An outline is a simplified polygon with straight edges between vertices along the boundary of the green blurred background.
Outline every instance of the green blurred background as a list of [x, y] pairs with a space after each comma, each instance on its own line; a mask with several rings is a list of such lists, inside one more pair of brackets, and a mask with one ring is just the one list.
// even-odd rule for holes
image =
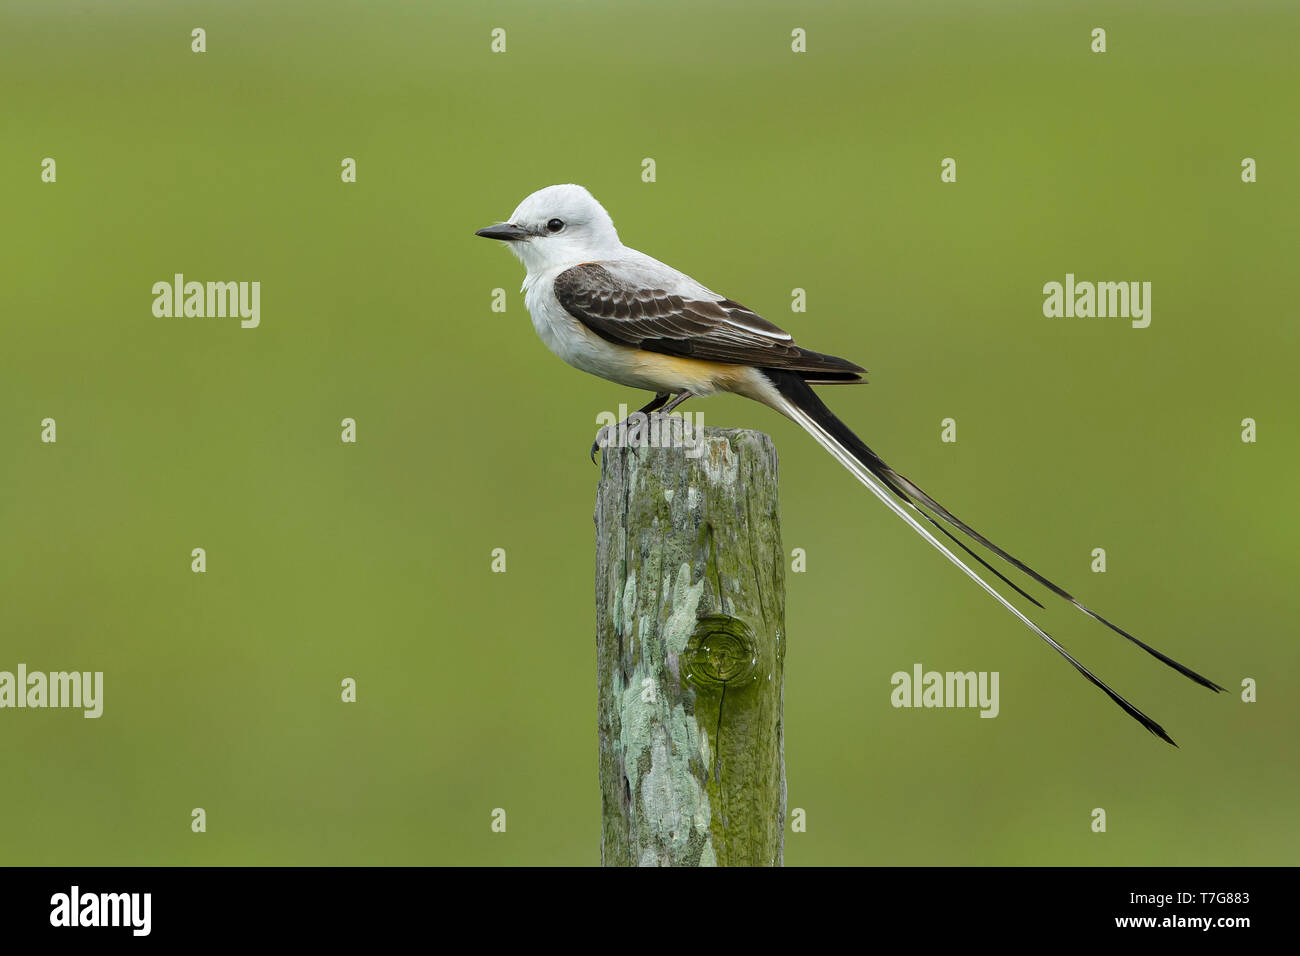
[[[544, 184], [582, 182], [610, 209], [624, 239], [788, 327], [803, 344], [865, 364], [872, 384], [825, 397], [880, 453], [961, 515], [1135, 633], [1230, 688], [1216, 699], [1065, 605], [1037, 616], [1080, 657], [1169, 729], [1181, 750], [1151, 738], [919, 540], [789, 422], [730, 396], [695, 404], [708, 424], [769, 430], [781, 451], [784, 546], [808, 551], [808, 572], [788, 575], [786, 738], [789, 805], [807, 811], [808, 832], [786, 836], [787, 864], [1283, 864], [1297, 861], [1297, 639], [1295, 301], [1300, 8], [1290, 3], [991, 3], [734, 3], [56, 2], [9, 0], [0, 12], [0, 187], [4, 224], [0, 320], [0, 668], [104, 670], [105, 713], [0, 710], [0, 862], [15, 864], [591, 864], [598, 863], [592, 517], [597, 471], [585, 458], [598, 412], [647, 398], [566, 368], [537, 340], [518, 292], [522, 267], [474, 232]], [[1002, 715], [892, 709], [889, 676], [920, 661], [927, 669], [1000, 671]], [[1082, 279], [1152, 281], [1153, 323], [1043, 317], [1041, 286], [1070, 272]], [[178, 271], [195, 280], [260, 280], [262, 323], [153, 317], [151, 285]], [[1089, 573], [1092, 548], [1107, 548], [1109, 572]], [[357, 678], [359, 702], [340, 703], [339, 681]], [[358, 444], [340, 443], [341, 418], [357, 419]], [[1089, 52], [1094, 26], [1108, 29], [1108, 53]], [[38, 441], [44, 417], [58, 420], [58, 444]], [[341, 158], [357, 159], [358, 183], [340, 183]], [[958, 183], [941, 184], [939, 162], [957, 158]], [[1259, 680], [1259, 702], [1240, 702], [1242, 678]], [[942, 418], [958, 420], [958, 443], [939, 442]], [[792, 288], [807, 289], [808, 313], [790, 314]], [[1258, 184], [1240, 182], [1245, 156], [1259, 161]], [[44, 156], [57, 159], [57, 184], [39, 182]], [[193, 547], [207, 548], [208, 573], [190, 572]], [[1108, 833], [1090, 832], [1092, 808], [1108, 810]], [[507, 53], [489, 52], [492, 28], [507, 29]], [[807, 54], [790, 52], [792, 28], [807, 29]], [[207, 29], [207, 53], [191, 53], [191, 28]], [[192, 807], [208, 811], [207, 833], [190, 832]], [[1258, 420], [1258, 443], [1239, 440], [1246, 416]], [[507, 549], [507, 574], [489, 572], [496, 547]], [[657, 160], [657, 183], [641, 182], [642, 158]], [[495, 287], [507, 289], [508, 312], [489, 310]], [[507, 833], [490, 832], [495, 807], [507, 809]]]

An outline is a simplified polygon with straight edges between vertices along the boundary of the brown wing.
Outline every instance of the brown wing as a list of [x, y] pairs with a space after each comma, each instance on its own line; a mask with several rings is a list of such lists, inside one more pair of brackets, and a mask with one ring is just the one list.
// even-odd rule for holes
[[730, 364], [789, 369], [800, 373], [806, 381], [818, 383], [844, 383], [861, 381], [862, 367], [843, 359], [797, 347], [789, 334], [733, 300], [704, 300], [685, 297], [659, 289], [640, 288], [623, 282], [600, 264], [584, 263], [560, 273], [554, 281], [555, 294], [566, 311], [597, 335], [612, 343], [664, 354]]

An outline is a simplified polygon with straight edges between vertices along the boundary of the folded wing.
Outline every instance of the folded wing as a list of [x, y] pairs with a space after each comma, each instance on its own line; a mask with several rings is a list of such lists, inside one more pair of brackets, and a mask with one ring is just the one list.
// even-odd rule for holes
[[812, 384], [860, 383], [865, 369], [849, 361], [798, 347], [787, 332], [731, 299], [713, 299], [650, 286], [631, 277], [620, 275], [617, 264], [584, 263], [560, 273], [554, 281], [555, 294], [565, 310], [597, 335], [611, 343], [674, 356], [730, 364], [788, 369]]

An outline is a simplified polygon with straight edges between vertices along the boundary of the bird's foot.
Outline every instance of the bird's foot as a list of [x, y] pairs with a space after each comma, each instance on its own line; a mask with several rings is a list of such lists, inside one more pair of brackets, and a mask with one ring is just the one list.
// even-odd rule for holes
[[644, 428], [648, 424], [650, 416], [644, 412], [636, 412], [616, 424], [602, 427], [598, 432], [590, 448], [591, 461], [595, 464], [597, 451], [615, 442], [620, 446], [630, 446], [640, 441]]

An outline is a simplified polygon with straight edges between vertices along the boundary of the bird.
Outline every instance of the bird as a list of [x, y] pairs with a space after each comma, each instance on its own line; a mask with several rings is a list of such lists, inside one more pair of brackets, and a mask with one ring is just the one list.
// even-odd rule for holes
[[583, 185], [558, 183], [527, 195], [506, 221], [476, 230], [475, 235], [504, 243], [526, 267], [522, 289], [534, 329], [550, 351], [575, 368], [620, 385], [655, 393], [638, 414], [667, 414], [683, 402], [724, 391], [757, 401], [795, 422], [895, 514], [1149, 732], [1177, 747], [1163, 727], [1111, 688], [953, 551], [935, 532], [1022, 597], [1042, 609], [1044, 605], [975, 550], [977, 546], [1201, 686], [1218, 693], [1224, 688], [1146, 643], [1082, 603], [1070, 593], [975, 530], [881, 458], [828, 408], [813, 387], [865, 383], [866, 369], [846, 359], [800, 347], [788, 333], [746, 306], [716, 293], [688, 275], [623, 244], [608, 212]]

